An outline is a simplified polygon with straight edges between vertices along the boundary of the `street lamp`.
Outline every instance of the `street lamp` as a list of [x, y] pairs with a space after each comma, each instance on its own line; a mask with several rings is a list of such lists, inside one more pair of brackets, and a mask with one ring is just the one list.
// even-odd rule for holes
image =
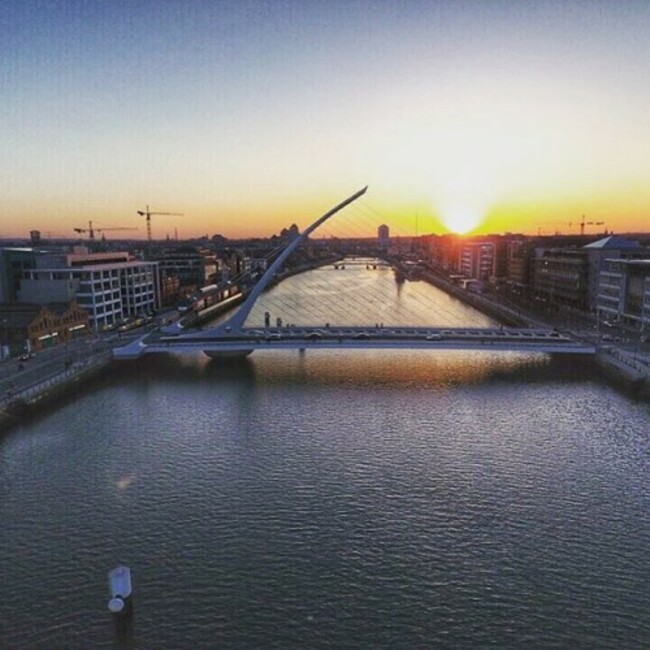
[[641, 323], [639, 331], [637, 346], [638, 353], [641, 350], [642, 346], [645, 342], [645, 338], [644, 334], [645, 330], [645, 326], [647, 322], [646, 313], [647, 315], [646, 308], [646, 304], [644, 299], [642, 303], [641, 314]]
[[0, 321], [2, 338], [0, 338], [0, 359], [4, 359], [5, 355], [5, 349], [8, 353], [9, 342], [8, 329], [7, 327], [8, 319], [5, 318]]
[[64, 344], [64, 367], [66, 371], [70, 366], [71, 362], [69, 354], [69, 341], [67, 336], [66, 336]]

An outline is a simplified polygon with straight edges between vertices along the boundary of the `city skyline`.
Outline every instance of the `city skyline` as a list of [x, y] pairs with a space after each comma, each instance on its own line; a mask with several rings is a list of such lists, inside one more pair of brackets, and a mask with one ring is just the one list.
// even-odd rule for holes
[[128, 237], [146, 238], [146, 223], [136, 212], [146, 208], [185, 214], [177, 219], [162, 217], [153, 221], [154, 239], [178, 233], [180, 239], [218, 233], [230, 238], [268, 236], [295, 222], [301, 228], [362, 185], [371, 185], [365, 201], [398, 234], [412, 234], [416, 217], [420, 234], [464, 230], [478, 234], [504, 231], [577, 233], [582, 216], [615, 232], [647, 230], [650, 195], [649, 44], [650, 6], [643, 2], [412, 2], [405, 6], [381, 2], [264, 2], [89, 4], [78, 2], [6, 2], [0, 12], [6, 36], [1, 47], [4, 88], [0, 128], [5, 145], [1, 152], [0, 237], [26, 237], [32, 228], [69, 237], [91, 219], [96, 226], [140, 228]]

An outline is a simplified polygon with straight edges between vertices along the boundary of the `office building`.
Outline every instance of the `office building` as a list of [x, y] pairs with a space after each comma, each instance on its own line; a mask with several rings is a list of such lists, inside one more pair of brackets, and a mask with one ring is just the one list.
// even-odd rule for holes
[[66, 303], [75, 298], [80, 307], [88, 311], [91, 325], [95, 331], [111, 328], [126, 318], [153, 312], [160, 307], [158, 263], [130, 259], [129, 253], [89, 253], [82, 247], [77, 247], [73, 253], [49, 253], [36, 256], [36, 268], [25, 270], [17, 297], [22, 302], [45, 304], [53, 301]]

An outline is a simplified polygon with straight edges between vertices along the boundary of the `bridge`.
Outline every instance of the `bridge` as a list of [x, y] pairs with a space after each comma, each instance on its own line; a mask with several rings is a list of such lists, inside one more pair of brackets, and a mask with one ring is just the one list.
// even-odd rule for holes
[[475, 350], [533, 352], [560, 354], [594, 354], [596, 348], [551, 329], [498, 327], [484, 328], [454, 328], [442, 326], [394, 326], [379, 324], [373, 326], [340, 326], [327, 324], [323, 326], [288, 325], [284, 326], [246, 327], [245, 323], [256, 301], [269, 285], [291, 253], [317, 228], [328, 219], [364, 194], [367, 188], [363, 188], [343, 201], [319, 218], [287, 246], [261, 277], [237, 312], [225, 322], [211, 329], [202, 331], [186, 331], [178, 323], [152, 332], [125, 346], [115, 349], [113, 353], [115, 359], [133, 359], [149, 353], [173, 353], [202, 352], [213, 358], [245, 356], [255, 350], [366, 349]]
[[390, 267], [390, 263], [385, 260], [379, 259], [374, 259], [371, 261], [365, 257], [361, 258], [351, 257], [351, 258], [332, 263], [333, 268], [342, 270], [347, 267], [362, 266], [373, 269]]

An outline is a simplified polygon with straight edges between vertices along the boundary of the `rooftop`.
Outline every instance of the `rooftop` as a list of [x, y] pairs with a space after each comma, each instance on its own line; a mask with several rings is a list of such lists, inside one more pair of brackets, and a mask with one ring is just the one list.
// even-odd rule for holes
[[0, 325], [4, 328], [21, 328], [30, 324], [43, 310], [47, 310], [50, 314], [59, 315], [63, 314], [71, 308], [71, 303], [49, 303], [46, 305], [31, 303], [0, 303]]
[[637, 241], [614, 235], [612, 235], [586, 245], [582, 248], [592, 250], [603, 250], [607, 249], [612, 250], [630, 250], [643, 248]]

